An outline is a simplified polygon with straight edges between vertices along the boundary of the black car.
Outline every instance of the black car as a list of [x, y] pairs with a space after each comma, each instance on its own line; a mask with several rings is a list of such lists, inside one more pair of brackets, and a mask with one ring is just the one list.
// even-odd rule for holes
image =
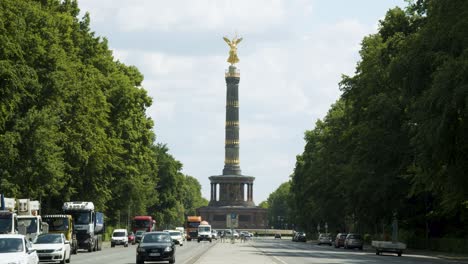
[[135, 241], [136, 243], [140, 243], [141, 240], [145, 232], [144, 230], [138, 230], [137, 232], [136, 230], [135, 237]]
[[306, 242], [306, 234], [303, 232], [297, 232], [293, 237], [293, 241], [298, 242]]
[[141, 241], [137, 248], [136, 264], [142, 264], [146, 261], [169, 261], [169, 263], [175, 263], [175, 244], [171, 238], [170, 234], [167, 232], [146, 232], [143, 237]]

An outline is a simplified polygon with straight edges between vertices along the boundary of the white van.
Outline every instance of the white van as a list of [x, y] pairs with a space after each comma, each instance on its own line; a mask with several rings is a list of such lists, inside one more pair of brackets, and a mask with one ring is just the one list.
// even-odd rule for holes
[[212, 240], [211, 225], [207, 224], [200, 224], [198, 227], [198, 237], [197, 241], [199, 242], [205, 240], [210, 242], [211, 244]]
[[112, 234], [111, 243], [111, 247], [115, 247], [115, 245], [124, 245], [124, 247], [128, 247], [128, 233], [126, 229], [115, 229]]

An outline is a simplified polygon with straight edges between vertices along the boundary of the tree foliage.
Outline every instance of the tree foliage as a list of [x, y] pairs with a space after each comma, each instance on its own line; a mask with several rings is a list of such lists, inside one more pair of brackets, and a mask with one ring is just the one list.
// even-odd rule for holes
[[317, 224], [325, 222], [337, 231], [356, 231], [376, 234], [381, 232], [383, 226], [388, 228], [395, 214], [400, 220], [400, 226], [417, 237], [466, 236], [468, 232], [468, 210], [466, 205], [468, 198], [468, 127], [466, 122], [468, 115], [468, 41], [466, 30], [468, 23], [468, 2], [459, 0], [428, 0], [414, 2], [405, 10], [397, 8], [388, 11], [377, 33], [363, 38], [360, 59], [354, 76], [344, 76], [340, 84], [343, 95], [331, 108], [325, 118], [317, 121], [314, 129], [305, 133], [306, 146], [303, 153], [298, 156], [291, 183], [292, 206], [298, 225], [310, 232], [314, 231]]
[[[184, 212], [203, 203], [198, 182], [179, 173], [182, 165], [167, 154], [167, 148], [155, 145], [154, 123], [146, 114], [146, 109], [152, 104], [152, 100], [141, 86], [144, 77], [135, 66], [128, 66], [115, 60], [105, 38], [98, 37], [90, 30], [90, 18], [87, 13], [80, 20], [77, 0], [5, 0], [0, 2], [0, 192], [10, 197], [38, 199], [42, 201], [43, 213], [60, 211], [63, 201], [93, 201], [99, 210], [104, 210], [111, 224], [121, 222], [121, 211], [132, 215], [153, 213], [161, 219], [180, 219]], [[184, 194], [189, 188], [193, 193]], [[148, 211], [157, 207], [158, 211]]]

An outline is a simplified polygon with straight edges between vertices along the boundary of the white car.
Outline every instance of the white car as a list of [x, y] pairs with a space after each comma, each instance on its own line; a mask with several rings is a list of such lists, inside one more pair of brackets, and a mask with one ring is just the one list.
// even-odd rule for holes
[[217, 240], [218, 238], [218, 231], [216, 230], [212, 230], [212, 239], [213, 239]]
[[176, 244], [180, 244], [178, 245], [183, 246], [183, 239], [184, 241], [183, 234], [178, 230], [165, 230], [162, 232], [168, 232], [170, 234], [171, 238], [175, 243]]
[[37, 254], [28, 240], [22, 235], [15, 235], [0, 235], [0, 264], [15, 263], [35, 264], [39, 263], [39, 259]]
[[128, 231], [125, 229], [115, 229], [113, 232], [111, 240], [111, 247], [115, 247], [115, 245], [124, 245], [124, 247], [128, 247]]
[[37, 237], [33, 244], [33, 247], [36, 251], [40, 261], [43, 262], [51, 262], [70, 263], [71, 257], [71, 249], [70, 242], [66, 240], [64, 234], [49, 233], [47, 234], [42, 234]]

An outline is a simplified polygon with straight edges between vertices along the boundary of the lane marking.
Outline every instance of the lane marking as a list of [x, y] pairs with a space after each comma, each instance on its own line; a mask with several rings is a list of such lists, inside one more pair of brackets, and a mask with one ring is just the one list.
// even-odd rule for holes
[[272, 256], [274, 259], [282, 263], [283, 264], [288, 264], [288, 263], [275, 256]]
[[185, 260], [184, 264], [192, 264], [196, 263], [199, 259], [213, 247], [218, 243], [209, 243], [211, 244], [207, 249], [196, 255], [186, 260]]

